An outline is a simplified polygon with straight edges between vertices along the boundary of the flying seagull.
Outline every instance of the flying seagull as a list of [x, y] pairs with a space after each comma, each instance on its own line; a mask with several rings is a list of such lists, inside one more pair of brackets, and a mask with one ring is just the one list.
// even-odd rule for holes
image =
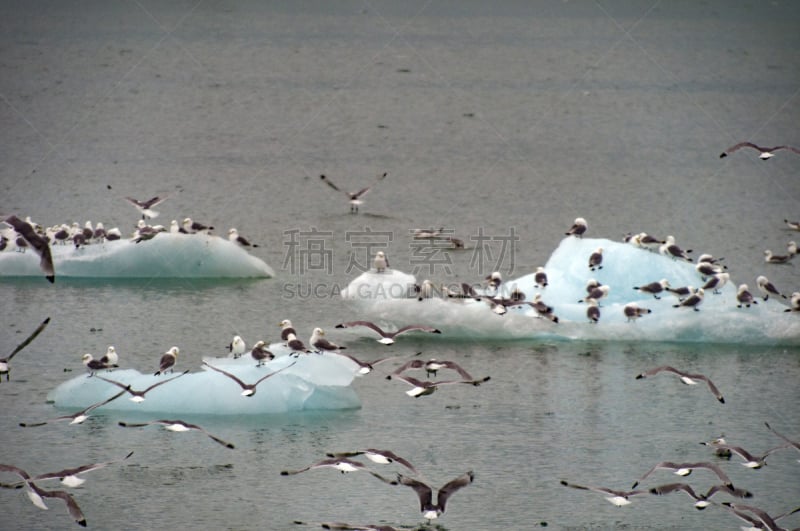
[[1, 376], [5, 374], [8, 382], [10, 378], [10, 368], [9, 363], [12, 358], [34, 340], [44, 329], [50, 321], [50, 317], [48, 317], [36, 328], [32, 334], [21, 343], [5, 358], [0, 358], [0, 382], [2, 381]]
[[394, 462], [400, 463], [405, 467], [415, 473], [417, 473], [417, 471], [411, 463], [405, 459], [397, 455], [393, 452], [389, 450], [370, 449], [358, 450], [349, 452], [333, 453], [326, 453], [327, 457], [332, 458], [345, 458], [354, 457], [359, 455], [363, 455], [373, 462], [380, 464], [388, 464]]
[[150, 209], [167, 199], [167, 197], [161, 197], [157, 196], [145, 201], [141, 201], [131, 197], [126, 196], [124, 199], [134, 206], [142, 215], [142, 219], [154, 218], [158, 217], [159, 213]]
[[72, 414], [61, 416], [41, 422], [35, 423], [20, 423], [19, 425], [23, 427], [35, 427], [44, 425], [50, 422], [54, 422], [64, 420], [70, 420], [70, 424], [79, 424], [84, 422], [89, 417], [89, 413], [95, 409], [109, 403], [118, 398], [128, 391], [125, 389], [118, 393], [100, 402], [93, 404], [82, 410]]
[[713, 463], [707, 462], [685, 463], [677, 463], [664, 461], [656, 464], [635, 482], [631, 488], [634, 488], [656, 470], [661, 469], [671, 470], [675, 475], [686, 476], [691, 474], [694, 469], [706, 469], [715, 473], [725, 486], [733, 488], [732, 482], [722, 469]]
[[133, 390], [131, 386], [102, 376], [96, 373], [90, 377], [98, 378], [116, 386], [124, 390], [131, 395], [130, 400], [138, 403], [144, 401], [146, 393], [159, 386], [181, 377], [189, 372], [189, 369], [180, 374], [154, 384], [141, 391]]
[[677, 375], [680, 378], [681, 382], [687, 385], [696, 385], [698, 380], [705, 381], [711, 391], [720, 403], [725, 403], [724, 398], [718, 389], [709, 378], [701, 374], [691, 374], [681, 371], [670, 366], [662, 366], [644, 372], [636, 376], [636, 379], [640, 379], [655, 375], [661, 372], [670, 372]]
[[203, 433], [216, 442], [228, 448], [233, 449], [236, 447], [232, 444], [211, 434], [201, 427], [197, 425], [188, 423], [181, 420], [155, 420], [143, 423], [127, 423], [122, 421], [118, 422], [119, 426], [132, 428], [135, 427], [142, 427], [154, 424], [162, 424], [167, 430], [175, 432], [184, 432], [193, 430], [198, 431]]
[[440, 330], [429, 326], [418, 324], [413, 324], [404, 326], [393, 332], [384, 330], [374, 323], [369, 321], [359, 320], [337, 324], [334, 328], [348, 328], [358, 326], [367, 327], [377, 333], [382, 337], [376, 341], [385, 345], [391, 344], [395, 342], [395, 337], [401, 334], [415, 330], [432, 333], [441, 334]]
[[632, 503], [629, 498], [636, 495], [647, 494], [647, 491], [639, 490], [624, 491], [620, 490], [616, 490], [604, 487], [592, 486], [582, 486], [562, 480], [559, 482], [565, 486], [577, 489], [592, 491], [607, 495], [606, 500], [610, 503], [618, 507], [624, 506]]
[[217, 372], [221, 373], [237, 383], [243, 390], [241, 394], [243, 396], [249, 397], [256, 394], [256, 388], [261, 382], [294, 365], [296, 361], [287, 366], [273, 372], [265, 375], [260, 378], [253, 384], [247, 384], [231, 373], [217, 367], [211, 365], [204, 361], [202, 364]]
[[766, 161], [774, 156], [776, 151], [784, 149], [787, 149], [797, 154], [800, 154], [800, 150], [791, 146], [785, 145], [767, 148], [768, 147], [762, 147], [750, 142], [740, 142], [728, 148], [719, 155], [721, 159], [738, 150], [746, 147], [754, 149], [760, 152], [759, 158]]
[[5, 223], [13, 227], [14, 229], [40, 257], [40, 267], [45, 274], [46, 279], [51, 283], [54, 283], [55, 274], [52, 256], [48, 241], [43, 237], [38, 234], [30, 224], [20, 219], [14, 215], [12, 215], [5, 219]]
[[296, 475], [313, 469], [324, 468], [333, 468], [339, 471], [343, 474], [351, 472], [361, 471], [365, 471], [374, 477], [386, 483], [393, 484], [398, 484], [370, 470], [362, 463], [342, 457], [337, 457], [320, 461], [298, 470], [284, 470], [279, 473], [283, 476]]
[[410, 487], [415, 491], [419, 499], [420, 505], [420, 509], [424, 518], [431, 520], [435, 519], [445, 513], [447, 500], [458, 490], [472, 483], [474, 479], [474, 474], [471, 470], [467, 472], [447, 483], [438, 490], [437, 498], [437, 502], [433, 504], [433, 492], [430, 486], [420, 481], [402, 475], [398, 473], [396, 478], [400, 484]]
[[350, 192], [343, 190], [338, 187], [323, 174], [319, 176], [326, 184], [335, 190], [344, 193], [349, 198], [350, 204], [350, 213], [358, 213], [359, 207], [363, 202], [361, 198], [366, 195], [375, 184], [385, 178], [389, 174], [385, 172], [379, 176], [373, 185], [368, 186], [355, 192]]
[[421, 396], [432, 395], [441, 385], [456, 384], [469, 384], [474, 386], [478, 386], [485, 382], [490, 380], [489, 376], [482, 379], [474, 380], [453, 380], [430, 382], [432, 381], [422, 381], [412, 377], [399, 374], [393, 374], [386, 377], [386, 379], [398, 379], [412, 386], [412, 389], [405, 392], [409, 396], [417, 398]]

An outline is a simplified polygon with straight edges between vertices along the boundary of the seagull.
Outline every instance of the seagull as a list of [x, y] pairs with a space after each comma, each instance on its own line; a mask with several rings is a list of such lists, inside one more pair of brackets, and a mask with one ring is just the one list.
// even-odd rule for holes
[[694, 507], [701, 511], [713, 503], [709, 499], [718, 492], [723, 492], [738, 498], [749, 498], [753, 496], [751, 492], [744, 489], [735, 488], [725, 485], [714, 485], [704, 494], [697, 494], [689, 484], [679, 482], [658, 486], [650, 489], [649, 492], [656, 495], [663, 495], [678, 491], [683, 491], [695, 500]]
[[538, 266], [535, 273], [534, 278], [536, 288], [545, 288], [548, 284], [548, 278], [546, 273], [544, 267]]
[[146, 393], [159, 386], [169, 382], [187, 374], [190, 370], [187, 370], [180, 374], [154, 384], [141, 391], [133, 390], [129, 384], [127, 385], [117, 381], [95, 374], [92, 377], [100, 379], [116, 386], [128, 392], [131, 396], [130, 400], [134, 402], [139, 403], [144, 401]]
[[61, 490], [49, 491], [42, 489], [31, 482], [30, 486], [40, 498], [58, 498], [64, 500], [70, 515], [79, 526], [86, 527], [87, 523], [85, 518], [80, 508], [73, 498], [68, 492]]
[[784, 264], [789, 263], [794, 256], [790, 254], [786, 255], [774, 255], [771, 250], [764, 250], [765, 260], [766, 263], [775, 264]]
[[800, 292], [793, 292], [790, 298], [790, 307], [785, 309], [784, 312], [796, 312], [800, 311]]
[[715, 456], [725, 459], [730, 459], [732, 454], [730, 450], [722, 446], [728, 445], [725, 438], [721, 436], [712, 440], [708, 441], [701, 442], [700, 444], [705, 446], [709, 446], [715, 448], [714, 453]]
[[335, 351], [347, 348], [346, 347], [337, 345], [329, 341], [324, 337], [325, 333], [322, 328], [316, 327], [313, 331], [310, 340], [311, 345], [316, 349], [322, 351]]
[[345, 322], [335, 325], [335, 328], [348, 328], [357, 326], [361, 326], [369, 328], [377, 333], [382, 337], [376, 341], [385, 345], [389, 345], [395, 342], [395, 337], [406, 332], [417, 330], [432, 333], [441, 334], [440, 330], [429, 326], [418, 324], [413, 324], [404, 326], [393, 332], [389, 332], [384, 330], [374, 323], [369, 321], [358, 320], [358, 321]]
[[560, 483], [565, 486], [583, 490], [589, 490], [609, 495], [605, 499], [617, 507], [621, 507], [632, 503], [629, 498], [636, 495], [647, 494], [647, 491], [637, 490], [624, 491], [620, 490], [616, 490], [604, 487], [590, 486], [583, 486], [567, 482], [561, 479]]
[[186, 217], [182, 222], [181, 227], [186, 233], [193, 234], [195, 233], [214, 230], [214, 226], [207, 226], [201, 223], [194, 221], [189, 217]]
[[117, 367], [119, 358], [114, 346], [109, 346], [105, 355], [100, 358], [100, 362], [104, 363], [112, 367]]
[[373, 261], [373, 267], [377, 273], [383, 273], [386, 269], [390, 267], [388, 260], [384, 252], [382, 251], [377, 251]]
[[9, 363], [12, 358], [34, 340], [44, 329], [50, 323], [50, 317], [47, 317], [35, 330], [6, 357], [4, 358], [0, 358], [0, 383], [2, 380], [2, 375], [5, 374], [7, 381], [10, 379], [10, 368]]
[[539, 317], [546, 318], [550, 320], [555, 323], [559, 322], [558, 317], [552, 312], [554, 311], [553, 307], [548, 305], [541, 300], [541, 293], [536, 293], [533, 299], [530, 304], [534, 309]]
[[369, 460], [378, 464], [389, 464], [393, 462], [399, 463], [414, 473], [418, 473], [414, 466], [408, 461], [389, 450], [381, 450], [370, 448], [369, 449], [359, 450], [349, 452], [333, 453], [326, 453], [327, 457], [336, 459], [354, 457], [359, 455], [363, 455], [369, 459]]
[[585, 219], [581, 217], [579, 217], [574, 220], [573, 224], [570, 228], [565, 234], [566, 236], [574, 235], [581, 238], [588, 228], [588, 225]]
[[471, 381], [475, 379], [465, 370], [455, 362], [444, 360], [438, 360], [433, 358], [427, 361], [416, 359], [408, 361], [400, 367], [393, 371], [392, 375], [398, 375], [408, 370], [415, 369], [425, 369], [427, 376], [436, 376], [438, 371], [442, 369], [450, 369], [456, 371], [463, 380]]
[[161, 357], [159, 365], [159, 370], [154, 373], [154, 377], [164, 373], [168, 370], [172, 373], [177, 360], [177, 357], [179, 353], [179, 349], [177, 346], [173, 346]]
[[438, 490], [437, 497], [437, 503], [433, 504], [432, 489], [428, 485], [420, 481], [402, 475], [398, 473], [397, 478], [399, 484], [411, 487], [416, 493], [419, 499], [422, 516], [430, 521], [437, 518], [445, 512], [447, 500], [458, 490], [471, 484], [474, 479], [474, 474], [471, 470], [467, 472], [447, 483]]
[[774, 295], [779, 296], [785, 299], [788, 298], [779, 292], [772, 283], [768, 280], [766, 276], [760, 275], [756, 280], [758, 289], [762, 292], [764, 301], [768, 300], [770, 295]]
[[231, 228], [228, 232], [228, 240], [232, 242], [237, 244], [242, 247], [258, 247], [258, 244], [253, 244], [245, 238], [239, 235], [237, 228]]
[[138, 427], [142, 427], [154, 424], [162, 424], [167, 430], [175, 432], [184, 432], [193, 430], [200, 431], [216, 442], [228, 448], [232, 449], [236, 448], [233, 444], [225, 441], [209, 433], [200, 426], [188, 423], [181, 420], [155, 420], [143, 423], [128, 423], [121, 421], [117, 422], [120, 426], [129, 428]]
[[598, 247], [589, 257], [588, 266], [591, 271], [594, 271], [598, 269], [602, 269], [603, 267], [602, 263], [603, 259], [603, 251], [602, 247]]
[[399, 374], [387, 375], [386, 379], [398, 379], [414, 387], [405, 394], [416, 398], [428, 395], [433, 394], [440, 385], [457, 384], [470, 384], [477, 387], [491, 378], [488, 376], [482, 379], [474, 380], [458, 380], [438, 381], [434, 382], [428, 381], [422, 381], [412, 377]]
[[231, 373], [209, 364], [204, 361], [202, 364], [217, 372], [223, 374], [237, 383], [243, 390], [241, 394], [243, 396], [249, 397], [256, 394], [256, 388], [261, 382], [294, 365], [296, 361], [287, 366], [259, 378], [254, 384], [246, 384], [240, 379]]
[[776, 431], [765, 421], [765, 426], [774, 434], [786, 442], [791, 447], [793, 447], [799, 451], [800, 451], [800, 442], [794, 441], [781, 434]]
[[359, 212], [359, 207], [363, 202], [361, 198], [367, 194], [373, 186], [382, 180], [389, 174], [385, 172], [378, 177], [374, 184], [363, 188], [355, 192], [348, 192], [343, 190], [338, 187], [323, 174], [319, 176], [326, 184], [336, 191], [344, 193], [349, 198], [350, 204], [350, 212], [354, 214]]
[[100, 359], [94, 359], [91, 353], [87, 353], [82, 356], [82, 363], [86, 366], [89, 371], [90, 376], [99, 370], [106, 369], [113, 367]]
[[32, 482], [30, 475], [24, 470], [16, 466], [5, 464], [0, 464], [0, 472], [7, 472], [15, 474], [21, 478], [26, 488], [26, 493], [31, 502], [37, 507], [43, 510], [49, 510], [42, 498], [34, 488], [35, 486]]
[[311, 352], [302, 341], [303, 340], [298, 339], [296, 335], [292, 333], [290, 333], [287, 338], [287, 346], [296, 353], [303, 352], [307, 353]]
[[775, 151], [787, 149], [795, 153], [800, 154], [800, 150], [791, 146], [785, 145], [781, 145], [769, 148], [759, 146], [750, 142], [740, 142], [728, 148], [720, 154], [719, 158], [723, 158], [742, 148], [747, 147], [752, 148], [760, 152], [759, 158], [765, 161], [775, 156]]
[[750, 291], [747, 284], [740, 284], [738, 288], [736, 297], [738, 302], [737, 307], [741, 309], [744, 305], [748, 308], [753, 304], [757, 304], [757, 302]]
[[282, 328], [281, 335], [281, 341], [287, 341], [289, 334], [297, 334], [293, 326], [291, 321], [287, 319], [281, 321], [278, 325]]
[[659, 293], [670, 287], [670, 285], [667, 279], [663, 279], [657, 282], [653, 282], [640, 286], [634, 286], [633, 289], [639, 291], [640, 293], [653, 295], [654, 299], [660, 299]]
[[676, 245], [674, 236], [668, 235], [664, 243], [659, 248], [659, 253], [663, 255], [671, 257], [674, 259], [681, 258], [689, 262], [693, 260], [687, 255], [693, 251], [691, 249], [685, 250]]
[[707, 377], [701, 374], [690, 374], [676, 369], [670, 366], [661, 366], [656, 368], [646, 371], [636, 376], [636, 379], [640, 379], [655, 375], [661, 372], [670, 372], [675, 374], [680, 378], [681, 382], [687, 385], [696, 385], [698, 380], [705, 381], [712, 393], [720, 403], [725, 403], [724, 398], [712, 381]]
[[695, 292], [695, 288], [691, 286], [683, 286], [685, 287], [673, 288], [669, 287], [665, 290], [674, 295], [678, 298], [679, 302], [681, 302], [687, 297], [691, 295]]
[[702, 287], [703, 290], [712, 289], [712, 293], [717, 294], [721, 293], [720, 289], [727, 283], [730, 278], [730, 274], [726, 272], [723, 272], [712, 275], [708, 280]]
[[395, 481], [389, 480], [378, 474], [370, 470], [362, 463], [342, 457], [323, 460], [298, 470], [284, 470], [279, 473], [283, 476], [295, 475], [309, 470], [321, 468], [333, 468], [340, 471], [342, 474], [359, 471], [365, 471], [383, 482], [391, 484], [397, 484]]
[[597, 300], [593, 298], [587, 298], [586, 301], [588, 305], [586, 312], [586, 315], [590, 323], [597, 323], [599, 320], [601, 314], [599, 304]]
[[274, 359], [274, 354], [265, 348], [265, 343], [263, 340], [259, 340], [253, 347], [250, 353], [253, 359], [257, 361], [257, 367], [264, 365], [268, 361]]
[[5, 219], [5, 223], [13, 227], [27, 245], [33, 248], [40, 258], [40, 267], [45, 274], [46, 279], [51, 283], [54, 283], [55, 277], [54, 267], [50, 247], [47, 240], [35, 232], [32, 226], [28, 223], [19, 219], [16, 215], [11, 215]]
[[113, 401], [120, 397], [127, 392], [127, 390], [123, 390], [118, 393], [100, 402], [93, 404], [82, 410], [72, 414], [61, 416], [37, 423], [20, 423], [20, 427], [35, 427], [44, 425], [50, 422], [54, 422], [64, 420], [70, 420], [70, 425], [83, 423], [89, 417], [89, 413], [95, 409], [100, 407]]
[[31, 478], [31, 481], [43, 481], [53, 479], [59, 479], [63, 485], [73, 488], [82, 485], [86, 480], [78, 476], [81, 474], [100, 469], [110, 465], [118, 463], [127, 459], [132, 456], [134, 452], [132, 451], [123, 458], [111, 461], [84, 465], [78, 467], [65, 469], [55, 472], [51, 472], [37, 475]]
[[142, 215], [142, 219], [154, 218], [158, 217], [159, 213], [150, 209], [167, 199], [167, 197], [162, 198], [157, 196], [145, 201], [141, 201], [131, 197], [126, 196], [124, 199], [134, 206]]
[[759, 469], [766, 465], [766, 458], [776, 451], [791, 447], [791, 444], [784, 444], [769, 450], [762, 455], [756, 456], [748, 452], [741, 447], [724, 444], [715, 445], [719, 448], [729, 450], [729, 451], [738, 455], [744, 459], [743, 466], [753, 469]]
[[676, 308], [681, 307], [691, 307], [695, 311], [699, 311], [698, 306], [703, 302], [704, 296], [704, 292], [703, 288], [699, 288], [686, 298], [681, 301], [677, 304], [672, 306]]
[[[345, 357], [355, 363], [359, 368], [357, 372], [358, 374], [363, 375], [367, 374], [373, 371], [375, 366], [383, 362], [399, 358], [400, 356], [392, 356], [378, 359], [373, 361], [367, 362], [358, 359], [353, 356], [341, 352], [333, 351], [332, 353]], [[422, 354], [419, 351], [416, 355]]]
[[715, 473], [725, 486], [733, 488], [733, 485], [729, 478], [720, 467], [713, 463], [708, 462], [686, 463], [677, 463], [665, 461], [656, 464], [649, 470], [638, 480], [633, 484], [632, 488], [636, 488], [637, 485], [655, 471], [659, 469], [664, 469], [673, 471], [676, 475], [685, 476], [691, 474], [694, 469], [705, 469], [710, 470]]
[[232, 340], [228, 347], [230, 354], [234, 359], [238, 359], [246, 350], [246, 345], [243, 339], [239, 335], [235, 335]]
[[800, 231], [800, 221], [793, 221], [788, 219], [784, 219], [784, 222], [790, 230]]
[[[800, 507], [788, 512], [783, 513], [777, 516], [773, 517], [761, 509], [756, 507], [740, 504], [728, 502], [724, 502], [720, 505], [727, 507], [735, 515], [741, 519], [750, 523], [757, 529], [767, 529], [771, 531], [777, 531], [783, 529], [775, 522], [785, 517], [800, 511]], [[756, 517], [751, 517], [746, 514], [748, 512], [752, 514]]]
[[634, 322], [643, 315], [647, 314], [652, 313], [651, 309], [639, 307], [636, 303], [627, 303], [623, 308], [623, 312], [626, 317], [628, 322]]

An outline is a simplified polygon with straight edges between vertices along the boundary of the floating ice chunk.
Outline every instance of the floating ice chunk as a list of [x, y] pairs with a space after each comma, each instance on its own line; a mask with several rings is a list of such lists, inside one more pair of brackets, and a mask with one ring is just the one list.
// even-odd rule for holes
[[[661, 300], [634, 290], [636, 286], [667, 279], [673, 288], [686, 286], [701, 287], [704, 282], [691, 263], [674, 259], [624, 243], [606, 239], [564, 238], [545, 266], [549, 281], [546, 288], [535, 288], [535, 272], [501, 284], [499, 295], [507, 297], [516, 287], [531, 301], [538, 292], [559, 318], [558, 324], [538, 317], [533, 309], [526, 305], [509, 308], [505, 315], [497, 315], [485, 302], [472, 299], [431, 298], [420, 301], [399, 289], [388, 291], [384, 277], [373, 273], [362, 274], [343, 290], [343, 297], [360, 306], [364, 317], [384, 326], [400, 326], [411, 323], [423, 323], [441, 329], [443, 337], [534, 338], [741, 343], [752, 344], [800, 345], [800, 319], [795, 312], [785, 313], [786, 306], [771, 299], [746, 308], [737, 308], [735, 281], [731, 280], [716, 294], [708, 289], [698, 312], [688, 308], [674, 308], [679, 299], [669, 293], [661, 293]], [[600, 301], [600, 320], [591, 324], [586, 316], [587, 303], [577, 302], [586, 297], [586, 284], [591, 277], [610, 288], [608, 295]], [[653, 311], [630, 323], [624, 313], [624, 306], [631, 302]], [[587, 258], [599, 247], [603, 247], [603, 269], [590, 271]], [[391, 283], [402, 278], [405, 285], [413, 281], [395, 271]], [[384, 293], [383, 297], [372, 297], [375, 292]]]
[[[169, 415], [245, 415], [271, 414], [307, 410], [353, 409], [362, 405], [351, 385], [358, 367], [345, 357], [334, 354], [311, 354], [295, 356], [280, 355], [262, 367], [256, 367], [256, 362], [247, 354], [237, 359], [227, 358], [205, 358], [206, 362], [233, 374], [246, 383], [253, 383], [266, 374], [285, 368], [281, 372], [259, 384], [254, 395], [249, 397], [241, 395], [242, 389], [238, 384], [224, 375], [208, 369], [188, 373], [147, 393], [143, 402], [133, 402], [127, 394], [97, 410], [154, 413]], [[48, 394], [47, 399], [60, 408], [82, 408], [105, 399], [119, 391], [117, 386], [86, 374], [73, 378], [59, 385]], [[130, 386], [135, 390], [143, 390], [166, 377], [140, 373], [132, 369], [119, 369], [109, 372], [98, 372], [102, 376]], [[270, 345], [270, 350], [277, 354], [281, 347]]]
[[[236, 244], [220, 237], [206, 234], [182, 234], [162, 233], [150, 240], [135, 243], [131, 240], [120, 240], [88, 245], [77, 248], [72, 245], [50, 245], [56, 277], [148, 278], [255, 278], [268, 278], [274, 276], [274, 271], [262, 260], [249, 254]], [[0, 252], [0, 276], [42, 276], [38, 256], [34, 252]]]
[[405, 298], [413, 294], [416, 281], [415, 276], [393, 269], [388, 269], [381, 273], [372, 269], [363, 273], [349, 284], [341, 293], [342, 298], [346, 300], [375, 301], [383, 301], [392, 299]]

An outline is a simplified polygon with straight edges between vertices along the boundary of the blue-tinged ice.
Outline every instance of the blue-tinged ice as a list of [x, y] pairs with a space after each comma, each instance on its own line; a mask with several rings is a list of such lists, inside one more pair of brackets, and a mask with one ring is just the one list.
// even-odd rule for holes
[[[358, 306], [362, 317], [388, 328], [414, 323], [434, 326], [442, 331], [440, 338], [539, 338], [597, 340], [705, 342], [777, 345], [800, 345], [800, 312], [785, 312], [787, 307], [772, 298], [763, 302], [755, 285], [749, 286], [759, 302], [749, 308], [738, 308], [736, 299], [737, 283], [733, 277], [717, 294], [708, 289], [698, 312], [686, 307], [674, 308], [678, 297], [664, 292], [660, 300], [637, 291], [633, 287], [667, 279], [673, 288], [687, 286], [702, 287], [704, 282], [692, 263], [674, 259], [629, 244], [608, 240], [570, 237], [563, 240], [544, 266], [550, 283], [545, 288], [535, 288], [534, 272], [501, 284], [500, 294], [507, 297], [514, 288], [522, 290], [529, 301], [539, 292], [543, 301], [554, 308], [558, 323], [539, 317], [530, 306], [511, 307], [505, 315], [495, 314], [486, 302], [472, 299], [454, 299], [440, 296], [419, 301], [408, 287], [410, 275], [396, 271], [385, 273], [366, 272], [355, 279], [342, 292], [343, 298]], [[590, 277], [611, 288], [608, 297], [600, 301], [601, 316], [598, 323], [590, 323], [586, 315], [586, 303], [578, 302], [586, 296], [586, 285]], [[629, 323], [622, 308], [632, 302], [653, 312]], [[603, 268], [592, 272], [588, 266], [589, 256], [599, 247], [603, 247]]]
[[[213, 235], [201, 234], [161, 233], [152, 239], [136, 243], [132, 240], [126, 239], [88, 245], [77, 248], [73, 245], [50, 245], [56, 279], [63, 277], [105, 278], [268, 278], [274, 276], [274, 271], [262, 260], [249, 254], [242, 248], [229, 240]], [[39, 256], [33, 251], [23, 252], [8, 251], [0, 253], [0, 276], [41, 276], [42, 272], [39, 266]]]
[[[278, 357], [259, 368], [248, 353], [239, 358], [204, 358], [206, 362], [233, 374], [247, 384], [252, 384], [264, 375], [283, 369], [257, 386], [255, 395], [243, 397], [240, 385], [224, 375], [200, 365], [191, 372], [148, 392], [143, 402], [132, 402], [128, 393], [96, 410], [150, 413], [169, 415], [247, 415], [276, 414], [309, 410], [334, 410], [359, 408], [361, 403], [351, 384], [359, 368], [349, 359], [333, 353], [288, 355], [288, 350], [276, 343], [269, 348]], [[120, 389], [112, 384], [86, 374], [71, 379], [59, 385], [48, 394], [47, 399], [57, 407], [79, 409], [101, 401], [117, 393]], [[98, 371], [99, 375], [130, 386], [140, 392], [153, 384], [180, 373], [153, 376], [131, 369], [118, 369], [111, 371]]]

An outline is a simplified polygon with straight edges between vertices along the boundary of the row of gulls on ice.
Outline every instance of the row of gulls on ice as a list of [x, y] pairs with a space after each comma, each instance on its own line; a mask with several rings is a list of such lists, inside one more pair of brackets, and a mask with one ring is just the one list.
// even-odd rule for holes
[[[737, 502], [716, 502], [711, 499], [719, 493], [738, 499], [752, 498], [754, 494], [746, 489], [735, 486], [723, 467], [714, 462], [708, 461], [687, 462], [679, 461], [661, 461], [652, 466], [633, 483], [630, 489], [617, 489], [604, 486], [584, 485], [561, 480], [559, 484], [571, 488], [596, 492], [602, 494], [609, 503], [619, 507], [631, 504], [634, 497], [649, 495], [666, 495], [675, 492], [683, 492], [693, 500], [695, 509], [703, 510], [712, 505], [727, 510], [733, 515], [759, 529], [782, 529], [775, 522], [791, 514], [800, 511], [800, 507], [773, 517], [759, 508]], [[780, 444], [762, 453], [752, 453], [739, 446], [730, 444], [722, 437], [699, 443], [713, 449], [715, 457], [726, 460], [737, 454], [741, 459], [741, 465], [749, 469], [761, 469], [766, 463], [766, 459], [771, 455], [782, 450], [793, 449], [800, 451], [800, 442], [791, 439], [775, 430], [765, 421], [766, 427], [781, 440]], [[686, 477], [698, 469], [712, 473], [718, 482], [704, 492], [686, 482], [676, 482], [659, 485], [648, 489], [637, 489], [641, 483], [660, 470], [668, 470], [681, 477]], [[637, 380], [655, 376], [659, 374], [674, 374], [682, 384], [692, 386], [704, 382], [713, 396], [722, 404], [726, 403], [721, 393], [711, 379], [703, 374], [689, 372], [666, 365], [646, 370], [635, 376]]]
[[33, 475], [16, 466], [7, 464], [0, 464], [0, 473], [11, 473], [19, 477], [21, 481], [14, 483], [0, 483], [0, 487], [11, 489], [24, 488], [29, 499], [36, 507], [45, 510], [49, 509], [44, 500], [54, 498], [61, 499], [65, 504], [70, 515], [77, 524], [86, 527], [87, 523], [86, 518], [72, 494], [64, 490], [47, 490], [40, 487], [37, 483], [58, 479], [65, 487], [74, 488], [80, 486], [87, 480], [80, 476], [92, 471], [99, 470], [126, 460], [132, 456], [132, 451], [120, 459], [104, 462], [92, 463], [56, 471]]
[[[420, 476], [416, 468], [406, 459], [389, 450], [369, 449], [332, 453], [327, 453], [327, 458], [299, 469], [293, 470], [284, 470], [279, 473], [283, 476], [292, 476], [319, 469], [330, 468], [338, 471], [343, 474], [354, 472], [364, 471], [386, 484], [394, 486], [400, 485], [410, 487], [416, 494], [419, 504], [421, 515], [429, 522], [438, 518], [445, 513], [448, 501], [456, 492], [472, 483], [475, 478], [474, 472], [470, 470], [447, 482], [436, 491], [436, 500], [434, 501], [434, 489], [426, 481], [398, 472], [394, 474], [394, 479], [390, 479], [372, 470], [365, 463], [350, 458], [362, 455], [372, 463], [384, 466], [391, 465], [396, 463], [415, 475]], [[362, 529], [347, 527], [327, 527], [331, 529]], [[378, 529], [377, 527], [368, 526], [363, 529]]]

